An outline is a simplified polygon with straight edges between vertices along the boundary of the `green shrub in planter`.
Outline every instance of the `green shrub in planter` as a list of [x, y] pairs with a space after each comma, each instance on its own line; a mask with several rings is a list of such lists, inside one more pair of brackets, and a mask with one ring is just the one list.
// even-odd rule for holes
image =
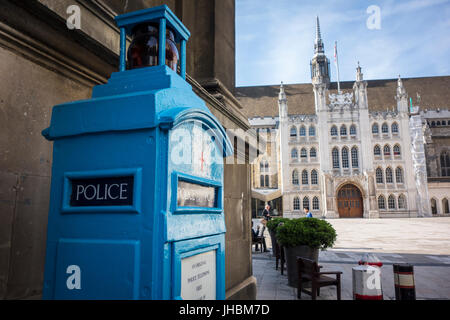
[[277, 227], [276, 237], [280, 244], [286, 247], [308, 246], [314, 249], [319, 249], [323, 250], [327, 248], [332, 247], [337, 237], [335, 229], [333, 228], [331, 224], [324, 220], [313, 218], [299, 218], [285, 221], [283, 225]]
[[276, 217], [278, 218], [274, 218], [267, 222], [267, 227], [270, 233], [271, 232], [276, 232], [276, 230], [280, 223], [284, 223], [290, 220], [291, 219], [280, 217]]

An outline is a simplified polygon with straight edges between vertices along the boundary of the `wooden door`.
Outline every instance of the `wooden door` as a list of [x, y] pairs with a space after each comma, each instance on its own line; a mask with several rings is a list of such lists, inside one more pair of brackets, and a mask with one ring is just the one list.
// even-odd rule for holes
[[342, 187], [338, 193], [338, 209], [340, 218], [363, 218], [363, 201], [361, 193], [359, 189], [353, 185], [346, 185]]

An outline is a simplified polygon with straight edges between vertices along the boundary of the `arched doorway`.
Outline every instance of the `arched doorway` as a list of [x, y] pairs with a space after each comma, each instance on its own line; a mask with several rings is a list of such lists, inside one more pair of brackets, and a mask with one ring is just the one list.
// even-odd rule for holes
[[337, 200], [338, 204], [339, 218], [363, 218], [363, 200], [361, 192], [355, 185], [351, 184], [345, 185], [339, 190]]

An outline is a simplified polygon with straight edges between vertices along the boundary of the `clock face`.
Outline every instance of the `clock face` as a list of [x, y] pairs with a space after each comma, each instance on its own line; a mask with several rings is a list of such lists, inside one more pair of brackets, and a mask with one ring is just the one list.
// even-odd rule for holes
[[218, 165], [222, 164], [223, 160], [219, 155], [219, 149], [216, 142], [216, 138], [214, 134], [214, 130], [210, 130], [200, 122], [196, 121], [189, 121], [172, 130], [170, 139], [171, 145], [171, 160], [176, 170], [181, 170], [186, 173], [210, 179], [214, 177]]

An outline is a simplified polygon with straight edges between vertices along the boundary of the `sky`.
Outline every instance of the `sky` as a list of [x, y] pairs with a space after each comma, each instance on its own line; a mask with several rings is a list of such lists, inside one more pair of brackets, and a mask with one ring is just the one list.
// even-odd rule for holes
[[429, 76], [450, 75], [450, 0], [236, 0], [236, 86], [272, 85], [281, 83], [310, 83], [310, 61], [314, 53], [314, 47], [316, 16], [319, 16], [322, 36], [325, 48], [325, 52], [331, 63], [331, 81], [336, 81], [336, 69], [334, 63], [334, 44], [337, 40], [340, 75], [340, 81], [355, 81], [357, 62], [360, 61], [365, 80], [397, 78], [399, 74], [404, 78]]

